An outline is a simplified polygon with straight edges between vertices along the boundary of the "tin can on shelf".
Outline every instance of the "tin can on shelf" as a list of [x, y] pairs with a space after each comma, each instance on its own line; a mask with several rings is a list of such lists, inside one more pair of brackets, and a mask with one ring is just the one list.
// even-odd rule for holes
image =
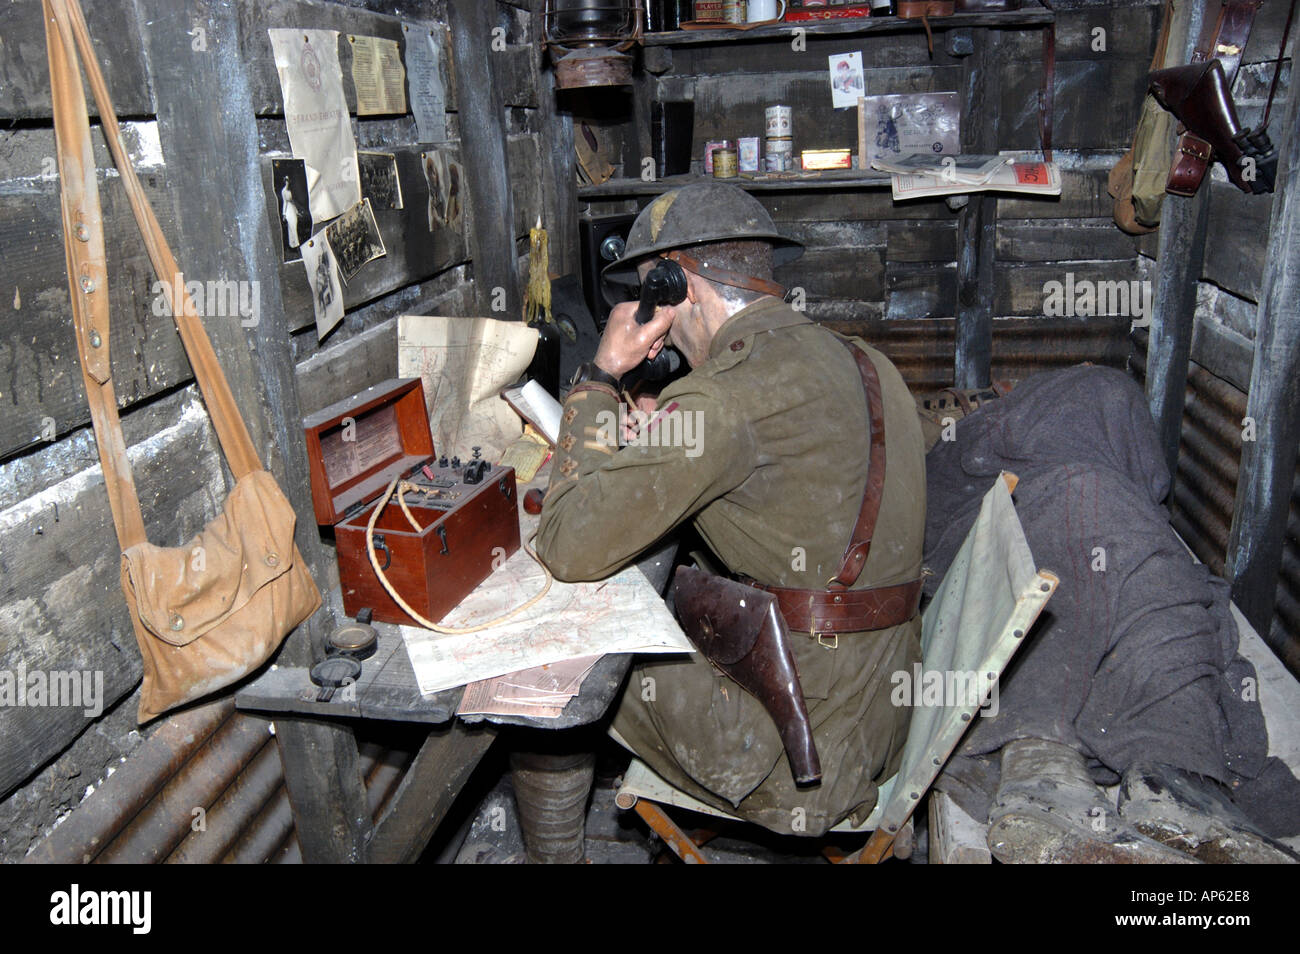
[[714, 171], [714, 163], [713, 158], [716, 150], [722, 148], [735, 149], [735, 143], [729, 140], [711, 140], [706, 142], [704, 154], [704, 170], [706, 175], [712, 175]]
[[793, 139], [789, 137], [768, 137], [765, 142], [765, 166], [767, 171], [774, 172], [790, 171], [794, 169], [794, 160]]
[[804, 150], [801, 154], [801, 165], [804, 170], [852, 169], [850, 149], [823, 149], [821, 150]]
[[714, 149], [712, 154], [713, 162], [713, 176], [718, 179], [733, 178], [738, 175], [738, 154], [736, 148], [726, 147], [719, 147]]
[[692, 19], [697, 22], [724, 22], [725, 5], [723, 0], [694, 0]]
[[781, 137], [791, 137], [793, 133], [792, 125], [793, 121], [792, 115], [793, 111], [791, 106], [775, 105], [767, 107], [765, 112], [766, 120], [766, 134], [768, 138]]
[[757, 172], [760, 168], [760, 159], [761, 155], [760, 138], [756, 137], [743, 137], [738, 140], [738, 167], [740, 172]]

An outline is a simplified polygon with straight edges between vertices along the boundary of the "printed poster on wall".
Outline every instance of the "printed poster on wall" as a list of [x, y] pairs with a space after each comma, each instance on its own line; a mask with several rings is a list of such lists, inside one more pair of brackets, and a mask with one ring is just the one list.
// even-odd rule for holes
[[862, 168], [872, 168], [873, 162], [895, 160], [900, 156], [918, 152], [937, 157], [960, 154], [960, 101], [956, 92], [875, 95], [862, 98], [859, 115], [859, 141]]
[[405, 72], [398, 42], [373, 36], [349, 35], [348, 39], [352, 50], [352, 75], [357, 97], [357, 116], [403, 114], [407, 112], [405, 88]]
[[344, 93], [337, 51], [338, 31], [273, 28], [268, 30], [273, 49], [284, 102], [286, 125], [293, 155], [305, 160], [311, 219], [318, 223], [334, 218], [356, 204], [361, 198], [355, 143]]
[[829, 70], [833, 107], [837, 109], [856, 107], [860, 96], [865, 92], [861, 51], [829, 55]]
[[410, 92], [410, 107], [416, 123], [420, 142], [434, 143], [446, 141], [445, 97], [441, 67], [441, 48], [438, 41], [438, 36], [429, 24], [416, 23], [402, 23], [405, 40], [405, 64]]

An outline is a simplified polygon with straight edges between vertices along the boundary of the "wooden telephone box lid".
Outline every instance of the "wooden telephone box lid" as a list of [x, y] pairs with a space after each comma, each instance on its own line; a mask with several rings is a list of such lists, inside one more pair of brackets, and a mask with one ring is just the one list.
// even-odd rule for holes
[[377, 497], [395, 477], [404, 476], [435, 456], [420, 378], [386, 380], [303, 419], [315, 516], [319, 525], [335, 525], [353, 509]]

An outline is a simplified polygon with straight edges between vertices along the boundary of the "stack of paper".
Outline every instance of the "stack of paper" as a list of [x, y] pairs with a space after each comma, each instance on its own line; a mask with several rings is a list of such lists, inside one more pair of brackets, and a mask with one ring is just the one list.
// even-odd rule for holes
[[977, 186], [986, 184], [998, 169], [1010, 161], [1008, 157], [970, 154], [940, 155], [929, 153], [909, 153], [895, 159], [879, 158], [872, 161], [873, 168], [897, 175], [919, 175], [932, 176], [950, 184]]
[[538, 383], [530, 380], [521, 387], [504, 388], [501, 392], [501, 396], [525, 422], [531, 425], [553, 446], [559, 437], [562, 406]]
[[[1039, 161], [1018, 161], [994, 157], [999, 163], [985, 174], [978, 171], [984, 164], [961, 171], [960, 167], [951, 167], [939, 173], [927, 172], [891, 172], [892, 195], [895, 201], [910, 199], [987, 191], [999, 191], [1059, 197], [1061, 193], [1061, 179], [1059, 169], [1055, 163]], [[950, 157], [957, 159], [978, 159], [986, 157]], [[971, 181], [983, 175], [983, 181]]]
[[586, 655], [467, 684], [458, 712], [462, 714], [485, 714], [520, 715], [541, 718], [557, 718], [567, 704], [579, 691], [583, 682], [601, 656]]
[[517, 480], [522, 483], [530, 481], [545, 463], [559, 436], [562, 406], [536, 382], [530, 380], [524, 386], [502, 389], [501, 396], [524, 421], [524, 435], [507, 448], [501, 460], [502, 465], [515, 467]]

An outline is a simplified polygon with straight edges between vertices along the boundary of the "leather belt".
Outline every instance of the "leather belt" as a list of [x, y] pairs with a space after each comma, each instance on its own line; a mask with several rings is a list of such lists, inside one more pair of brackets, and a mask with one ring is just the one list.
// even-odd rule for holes
[[1194, 196], [1199, 189], [1212, 157], [1212, 148], [1210, 143], [1190, 132], [1183, 132], [1178, 141], [1178, 151], [1173, 165], [1167, 178], [1166, 191], [1171, 194], [1186, 197]]
[[855, 590], [813, 590], [763, 585], [748, 580], [749, 585], [774, 595], [778, 606], [791, 632], [801, 632], [815, 638], [826, 635], [886, 629], [905, 623], [917, 614], [923, 581], [919, 578], [906, 583]]
[[761, 584], [742, 576], [740, 581], [774, 595], [788, 628], [819, 639], [823, 636], [891, 628], [912, 619], [918, 610], [921, 591], [921, 579], [901, 584], [849, 590], [858, 579], [867, 561], [884, 492], [886, 465], [885, 423], [882, 393], [878, 373], [866, 353], [842, 336], [841, 341], [853, 356], [862, 381], [870, 425], [868, 472], [861, 507], [850, 539], [837, 572], [827, 589], [806, 589]]
[[680, 250], [673, 250], [661, 256], [702, 277], [719, 283], [742, 288], [783, 299], [787, 291], [784, 287], [775, 282], [757, 278], [707, 263]]

